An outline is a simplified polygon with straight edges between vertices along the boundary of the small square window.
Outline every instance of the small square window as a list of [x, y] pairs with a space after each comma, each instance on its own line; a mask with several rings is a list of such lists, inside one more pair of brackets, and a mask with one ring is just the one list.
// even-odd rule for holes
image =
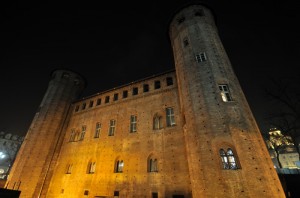
[[173, 78], [172, 77], [168, 77], [166, 78], [167, 86], [173, 85]]
[[84, 195], [89, 195], [89, 191], [87, 190], [85, 190], [84, 193]]
[[196, 61], [199, 62], [203, 62], [207, 60], [206, 54], [203, 52], [204, 53], [200, 53], [196, 55]]
[[118, 93], [115, 93], [114, 96], [114, 101], [117, 101], [118, 99]]
[[148, 84], [144, 84], [143, 87], [143, 91], [145, 92], [149, 92], [149, 85]]
[[114, 191], [114, 196], [119, 196], [119, 191]]
[[123, 92], [123, 98], [127, 98], [128, 96], [128, 92], [129, 91], [125, 90]]
[[158, 193], [156, 192], [152, 192], [152, 198], [158, 198]]
[[89, 108], [93, 107], [93, 101], [90, 101], [89, 106]]
[[154, 88], [157, 89], [161, 88], [160, 81], [155, 81]]
[[109, 103], [110, 98], [111, 97], [107, 96], [105, 98], [105, 103]]
[[83, 103], [82, 105], [82, 109], [83, 111], [86, 107], [86, 103]]
[[99, 98], [98, 100], [97, 98], [97, 103], [96, 104], [97, 106], [101, 104], [101, 98]]
[[133, 91], [132, 94], [133, 95], [137, 95], [138, 93], [138, 88], [136, 87], [134, 87], [132, 91]]

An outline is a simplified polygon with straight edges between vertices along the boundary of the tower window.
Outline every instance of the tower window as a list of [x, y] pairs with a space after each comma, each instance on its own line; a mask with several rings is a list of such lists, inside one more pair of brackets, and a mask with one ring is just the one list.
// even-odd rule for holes
[[161, 88], [161, 86], [160, 81], [155, 81], [154, 88], [157, 89]]
[[149, 90], [149, 85], [148, 84], [144, 84], [143, 87], [143, 92], [148, 92]]
[[152, 157], [150, 157], [148, 161], [148, 172], [158, 172], [158, 162], [156, 158]]
[[117, 160], [115, 166], [115, 172], [118, 173], [122, 173], [123, 171], [124, 164], [123, 160]]
[[85, 190], [84, 193], [84, 195], [89, 195], [89, 191], [87, 190]]
[[169, 107], [170, 108], [166, 108], [166, 117], [167, 125], [168, 127], [175, 126], [176, 122], [175, 124], [175, 117], [173, 108]]
[[98, 100], [97, 98], [97, 103], [96, 104], [97, 106], [101, 104], [101, 98], [99, 98]]
[[118, 99], [118, 93], [115, 93], [114, 96], [114, 101], [117, 101]]
[[107, 96], [105, 98], [105, 103], [109, 103], [110, 98], [111, 97]]
[[71, 174], [73, 165], [72, 164], [68, 164], [67, 167], [66, 174]]
[[96, 125], [95, 134], [94, 138], [99, 138], [101, 130], [101, 123], [97, 122]]
[[90, 162], [88, 165], [88, 169], [87, 173], [90, 174], [96, 173], [95, 172], [96, 166], [96, 162]]
[[231, 95], [229, 91], [228, 85], [224, 84], [220, 84], [219, 87], [219, 88], [221, 92], [221, 96], [223, 101], [226, 102], [232, 101], [232, 99]]
[[136, 132], [137, 130], [137, 116], [135, 115], [131, 115], [130, 120], [130, 132]]
[[134, 87], [132, 91], [132, 95], [137, 95], [138, 93], [138, 88], [136, 87]]
[[128, 92], [129, 91], [125, 90], [123, 92], [123, 98], [127, 98], [128, 96]]
[[114, 191], [114, 197], [119, 197], [119, 191]]
[[114, 136], [115, 131], [116, 121], [114, 120], [110, 120], [109, 132], [109, 136]]
[[226, 152], [224, 149], [220, 149], [219, 153], [222, 161], [223, 169], [227, 169], [234, 170], [238, 169], [238, 168], [235, 156], [234, 155], [232, 149], [228, 148]]
[[196, 55], [196, 61], [199, 62], [203, 62], [207, 60], [206, 54], [203, 52], [204, 53], [200, 53]]
[[183, 16], [182, 16], [177, 19], [177, 23], [180, 24], [185, 21], [185, 17]]
[[189, 42], [187, 38], [184, 38], [183, 43], [184, 47], [188, 46], [189, 44]]
[[172, 77], [168, 77], [166, 78], [167, 86], [173, 85], [173, 78]]
[[197, 16], [204, 16], [204, 11], [201, 9], [197, 10], [196, 10], [194, 15]]

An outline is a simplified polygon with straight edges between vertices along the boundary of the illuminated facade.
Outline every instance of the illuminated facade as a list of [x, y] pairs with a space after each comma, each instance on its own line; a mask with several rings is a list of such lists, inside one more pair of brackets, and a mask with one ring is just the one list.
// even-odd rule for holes
[[7, 182], [6, 188], [22, 190], [21, 197], [136, 197], [172, 197], [176, 198], [189, 197], [197, 198], [202, 197], [285, 197], [283, 190], [256, 123], [218, 35], [211, 10], [202, 5], [188, 5], [175, 14], [171, 22], [169, 31], [175, 59], [175, 71], [171, 71], [147, 78], [79, 100], [75, 100], [84, 87], [85, 81], [76, 73], [64, 70], [54, 71], [47, 91], [30, 127]]

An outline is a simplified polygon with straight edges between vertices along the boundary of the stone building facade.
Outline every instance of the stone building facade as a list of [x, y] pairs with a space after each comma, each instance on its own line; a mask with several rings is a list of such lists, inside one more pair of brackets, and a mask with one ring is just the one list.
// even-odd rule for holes
[[76, 99], [85, 86], [85, 81], [78, 73], [65, 70], [54, 71], [46, 93], [30, 127], [7, 182], [6, 188], [21, 190], [21, 197], [138, 197], [171, 197], [175, 198], [190, 197], [285, 197], [283, 190], [259, 130], [218, 35], [213, 16], [210, 9], [200, 4], [193, 4], [180, 9], [174, 16], [169, 28], [171, 44], [173, 48], [176, 70], [167, 72], [78, 100]]

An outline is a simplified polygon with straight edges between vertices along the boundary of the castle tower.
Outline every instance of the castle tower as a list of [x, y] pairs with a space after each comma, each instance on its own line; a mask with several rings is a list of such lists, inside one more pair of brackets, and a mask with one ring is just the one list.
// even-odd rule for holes
[[173, 50], [181, 104], [182, 115], [185, 121], [184, 132], [193, 197], [273, 197], [285, 197], [283, 190], [261, 135], [251, 111], [218, 35], [212, 12], [206, 6], [193, 4], [185, 7], [175, 14], [170, 24], [169, 32]]
[[27, 133], [10, 173], [6, 186], [8, 189], [21, 190], [21, 197], [26, 197], [30, 198], [35, 197], [40, 197], [44, 189], [47, 190], [47, 186], [52, 174], [52, 169], [60, 149], [61, 141], [60, 141], [64, 135], [64, 124], [67, 123], [68, 117], [68, 112], [72, 102], [77, 98], [85, 86], [85, 82], [83, 78], [74, 72], [63, 70], [56, 70], [52, 73], [52, 77], [45, 95]]

